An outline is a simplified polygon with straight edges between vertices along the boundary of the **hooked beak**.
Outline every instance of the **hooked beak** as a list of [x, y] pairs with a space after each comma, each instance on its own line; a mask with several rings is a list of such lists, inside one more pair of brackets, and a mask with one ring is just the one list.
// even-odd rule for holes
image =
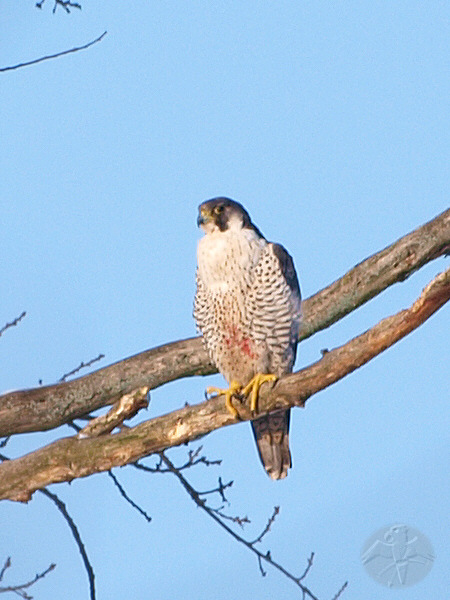
[[199, 210], [199, 214], [197, 220], [197, 226], [200, 227], [205, 224], [209, 221], [211, 220], [211, 215], [208, 211], [203, 208]]

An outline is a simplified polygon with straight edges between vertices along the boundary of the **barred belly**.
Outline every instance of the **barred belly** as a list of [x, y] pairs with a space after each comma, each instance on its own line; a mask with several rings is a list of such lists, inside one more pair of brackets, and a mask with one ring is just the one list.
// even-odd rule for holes
[[210, 300], [214, 317], [208, 327], [204, 329], [203, 333], [212, 358], [218, 369], [228, 382], [236, 381], [244, 386], [255, 375], [261, 352], [258, 349], [257, 345], [250, 332], [249, 324], [246, 318], [244, 304], [241, 294], [231, 291], [224, 294], [210, 294]]

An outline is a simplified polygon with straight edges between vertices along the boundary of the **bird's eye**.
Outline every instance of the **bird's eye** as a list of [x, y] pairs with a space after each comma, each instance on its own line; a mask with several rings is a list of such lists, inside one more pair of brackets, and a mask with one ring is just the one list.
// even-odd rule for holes
[[217, 214], [219, 214], [223, 212], [224, 208], [224, 206], [222, 205], [218, 205], [214, 208], [214, 212]]

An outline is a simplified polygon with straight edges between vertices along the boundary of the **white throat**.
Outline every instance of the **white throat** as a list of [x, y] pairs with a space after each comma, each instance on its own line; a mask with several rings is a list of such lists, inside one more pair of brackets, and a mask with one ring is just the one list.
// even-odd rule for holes
[[261, 251], [267, 242], [256, 234], [254, 230], [242, 227], [242, 223], [237, 219], [230, 221], [228, 230], [222, 232], [217, 229], [205, 235], [198, 243], [197, 257], [198, 261], [198, 274], [205, 285], [210, 286], [228, 287], [235, 279], [236, 270], [251, 273], [259, 259]]

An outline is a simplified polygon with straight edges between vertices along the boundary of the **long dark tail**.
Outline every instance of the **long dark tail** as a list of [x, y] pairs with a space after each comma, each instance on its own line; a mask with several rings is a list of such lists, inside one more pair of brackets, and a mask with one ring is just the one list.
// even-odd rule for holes
[[292, 465], [291, 456], [289, 448], [289, 432], [290, 410], [275, 412], [255, 420], [251, 423], [261, 461], [266, 470], [267, 474], [274, 480], [285, 478], [288, 470]]

